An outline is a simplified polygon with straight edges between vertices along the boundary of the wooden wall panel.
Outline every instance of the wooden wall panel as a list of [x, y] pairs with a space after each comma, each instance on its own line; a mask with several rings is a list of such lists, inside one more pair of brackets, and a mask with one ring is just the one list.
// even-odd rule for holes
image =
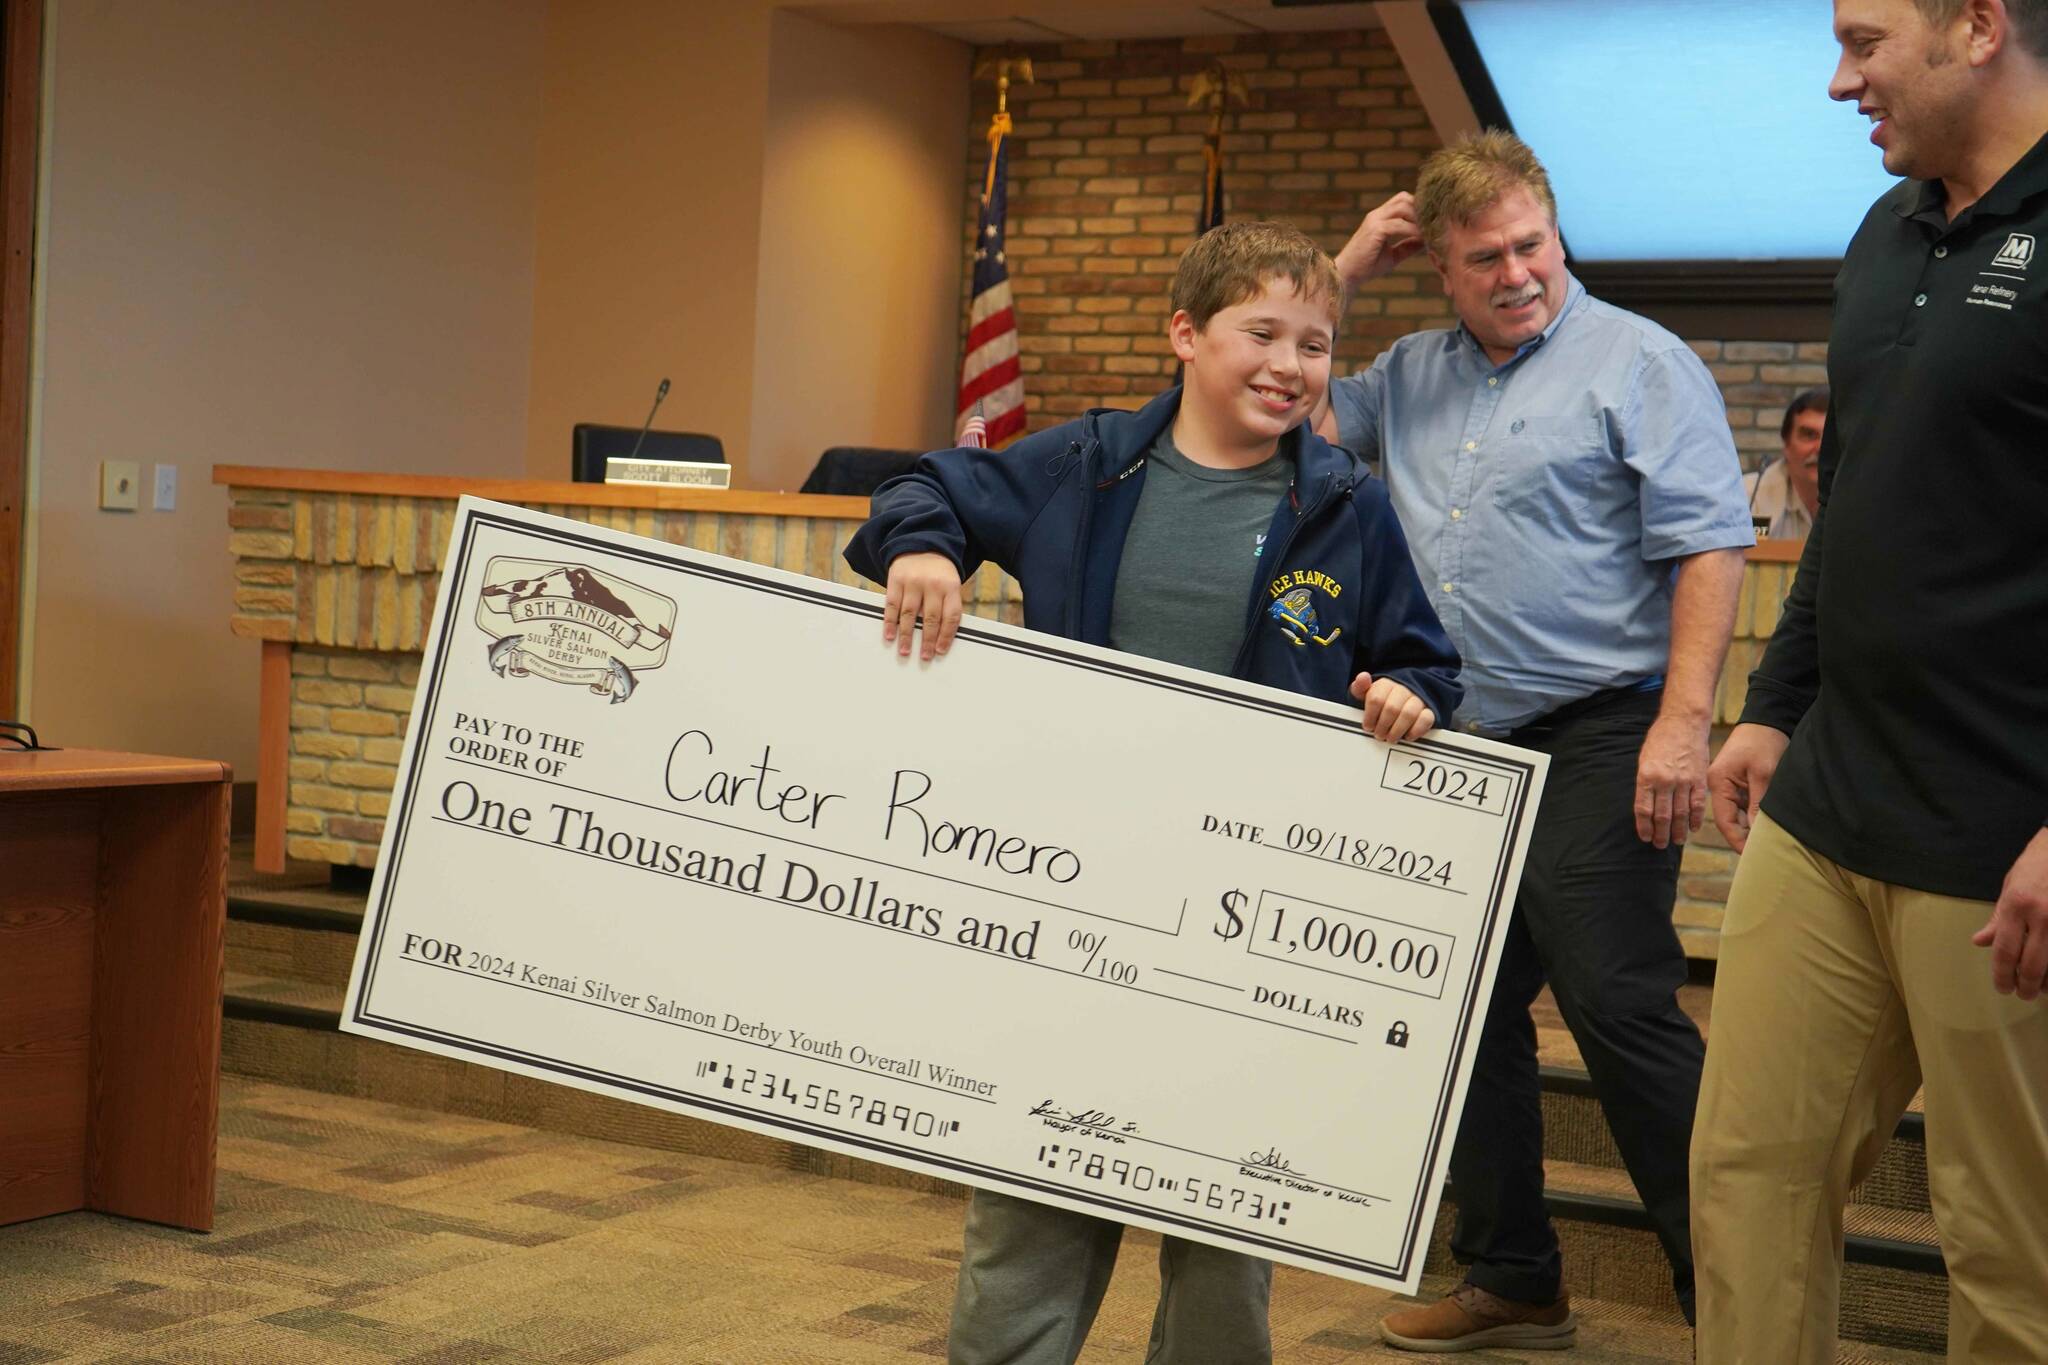
[[26, 508], [28, 371], [31, 322], [30, 291], [32, 275], [43, 0], [4, 0], [4, 47], [0, 47], [0, 718], [17, 718], [23, 571], [22, 550]]
[[130, 788], [106, 792], [93, 1008], [93, 1057], [86, 1204], [101, 1211], [204, 1230], [213, 1225], [228, 825], [230, 787], [223, 783]]

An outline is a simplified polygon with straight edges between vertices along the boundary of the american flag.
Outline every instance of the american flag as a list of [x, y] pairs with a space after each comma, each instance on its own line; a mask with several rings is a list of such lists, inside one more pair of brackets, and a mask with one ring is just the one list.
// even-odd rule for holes
[[961, 447], [986, 448], [988, 444], [988, 428], [978, 405], [960, 428], [958, 444]]
[[1026, 414], [1018, 357], [1017, 334], [1004, 250], [1006, 206], [1006, 143], [1010, 125], [1007, 114], [998, 114], [990, 127], [990, 158], [977, 227], [969, 324], [956, 411], [963, 423], [978, 407], [986, 428], [985, 443], [994, 448], [1024, 429]]

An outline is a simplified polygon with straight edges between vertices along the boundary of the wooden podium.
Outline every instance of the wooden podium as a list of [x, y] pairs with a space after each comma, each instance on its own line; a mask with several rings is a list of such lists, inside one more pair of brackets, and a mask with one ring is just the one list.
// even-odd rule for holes
[[205, 1231], [213, 1224], [230, 772], [220, 763], [83, 750], [0, 751], [0, 1225], [83, 1208]]

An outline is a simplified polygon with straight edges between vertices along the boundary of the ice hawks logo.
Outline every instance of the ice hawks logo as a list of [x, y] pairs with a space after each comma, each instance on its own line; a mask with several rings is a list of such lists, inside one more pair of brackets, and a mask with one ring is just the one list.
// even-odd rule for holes
[[617, 704], [630, 698], [641, 674], [665, 662], [677, 611], [675, 601], [585, 565], [496, 557], [489, 562], [478, 603], [477, 623], [494, 641], [488, 648], [488, 666], [500, 677], [538, 676], [559, 683], [581, 685]]
[[1267, 613], [1276, 622], [1291, 644], [1301, 648], [1310, 643], [1326, 647], [1342, 635], [1342, 626], [1333, 627], [1327, 634], [1321, 634], [1313, 594], [1319, 590], [1333, 600], [1341, 596], [1343, 586], [1319, 571], [1298, 570], [1279, 576], [1268, 586], [1272, 600]]

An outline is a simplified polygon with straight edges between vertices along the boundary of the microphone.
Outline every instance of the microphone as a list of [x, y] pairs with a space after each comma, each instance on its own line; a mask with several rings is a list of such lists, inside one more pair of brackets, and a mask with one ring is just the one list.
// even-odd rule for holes
[[657, 411], [670, 388], [670, 380], [665, 377], [660, 380], [654, 401], [646, 420], [637, 436], [632, 450], [627, 458], [632, 459], [636, 458], [641, 445], [651, 426]]
[[1776, 463], [1783, 459], [1782, 455], [1771, 455], [1767, 454], [1760, 463], [1756, 475], [1756, 481], [1749, 499], [1749, 508], [1753, 516], [1755, 511], [1755, 501], [1761, 490], [1763, 478]]
[[1766, 537], [1775, 518], [1758, 515], [1755, 504], [1761, 492], [1764, 478], [1772, 468], [1785, 457], [1781, 453], [1775, 456], [1766, 455], [1759, 465], [1748, 503], [1748, 508], [1754, 532], [1759, 537]]

